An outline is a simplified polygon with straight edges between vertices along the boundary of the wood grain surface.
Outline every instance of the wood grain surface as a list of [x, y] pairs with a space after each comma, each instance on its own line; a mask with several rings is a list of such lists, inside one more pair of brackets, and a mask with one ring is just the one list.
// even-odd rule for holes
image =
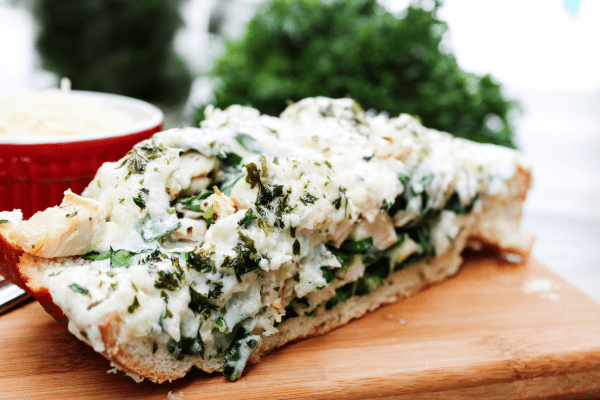
[[446, 399], [452, 398], [505, 399], [559, 398], [564, 399], [600, 398], [600, 305], [579, 291], [535, 260], [519, 266], [507, 265], [493, 258], [478, 257], [469, 259], [456, 277], [401, 302], [387, 306], [325, 335], [291, 344], [263, 358], [261, 363], [248, 366], [240, 381], [230, 382], [220, 374], [208, 375], [194, 370], [178, 381], [158, 385], [147, 382], [137, 384], [122, 373], [109, 374], [109, 362], [77, 339], [45, 313], [38, 303], [32, 303], [0, 317], [0, 399], [167, 399], [169, 392], [184, 400], [206, 398], [218, 399], [241, 398], [249, 399], [406, 398]]

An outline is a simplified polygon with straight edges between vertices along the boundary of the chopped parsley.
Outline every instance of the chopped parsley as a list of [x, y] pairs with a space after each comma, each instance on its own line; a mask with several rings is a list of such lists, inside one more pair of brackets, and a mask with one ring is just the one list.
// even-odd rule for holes
[[223, 286], [224, 286], [222, 282], [215, 282], [212, 289], [210, 289], [207, 296], [209, 300], [213, 300], [218, 298], [222, 293]]
[[346, 189], [339, 187], [339, 195], [332, 203], [332, 204], [336, 210], [340, 209], [343, 202], [345, 205], [345, 212], [347, 209], [348, 202], [346, 194]]
[[237, 256], [233, 258], [226, 255], [221, 266], [223, 268], [232, 268], [239, 282], [241, 282], [241, 276], [246, 273], [250, 272], [259, 268], [259, 263], [263, 257], [257, 251], [253, 240], [241, 232], [238, 231], [239, 239], [235, 249], [237, 253]]
[[137, 296], [134, 296], [134, 299], [132, 304], [127, 309], [129, 313], [133, 313], [140, 305], [138, 301]]
[[142, 210], [146, 209], [146, 202], [149, 192], [149, 190], [145, 188], [141, 188], [139, 191], [138, 196], [133, 198], [134, 203]]
[[410, 180], [412, 175], [412, 173], [410, 170], [406, 169], [407, 170], [402, 170], [398, 172], [398, 179], [402, 184], [405, 187]]
[[203, 217], [207, 222], [208, 224], [209, 225], [213, 223], [213, 216], [215, 213], [215, 211], [213, 207], [211, 205], [210, 208], [206, 211], [204, 212]]
[[128, 174], [125, 178], [126, 180], [133, 174], [141, 174], [145, 173], [146, 167], [148, 162], [161, 156], [160, 153], [164, 151], [164, 148], [147, 143], [141, 146], [135, 146], [127, 155], [124, 161], [118, 168], [125, 166], [128, 170]]
[[69, 285], [69, 288], [76, 292], [86, 296], [91, 297], [89, 290], [75, 283]]
[[176, 257], [172, 257], [171, 260], [173, 264], [173, 270], [171, 271], [157, 270], [158, 277], [154, 286], [159, 289], [166, 289], [171, 291], [175, 291], [181, 287], [182, 280], [184, 276], [184, 272], [179, 263], [179, 259]]
[[253, 215], [253, 211], [252, 209], [248, 209], [245, 214], [243, 218], [238, 222], [238, 226], [242, 227], [242, 226], [246, 229], [248, 229], [250, 225], [253, 220], [257, 219], [257, 217]]
[[204, 295], [198, 292], [192, 287], [190, 285], [189, 289], [191, 300], [188, 305], [188, 306], [195, 314], [204, 316], [204, 317], [208, 318], [212, 310], [217, 310], [217, 306], [215, 304], [211, 303], [207, 295]]
[[301, 246], [298, 240], [296, 239], [294, 242], [292, 247], [293, 251], [293, 255], [300, 255], [301, 250]]
[[222, 317], [218, 317], [216, 321], [215, 320], [215, 325], [216, 325], [220, 332], [224, 332], [227, 330], [227, 326], [226, 322]]
[[207, 252], [203, 251], [200, 249], [192, 252], [187, 253], [187, 266], [201, 273], [216, 272], [216, 267], [215, 263], [211, 258], [215, 251]]
[[315, 197], [308, 193], [306, 193], [301, 197], [299, 199], [305, 206], [309, 203], [312, 204], [319, 199]]

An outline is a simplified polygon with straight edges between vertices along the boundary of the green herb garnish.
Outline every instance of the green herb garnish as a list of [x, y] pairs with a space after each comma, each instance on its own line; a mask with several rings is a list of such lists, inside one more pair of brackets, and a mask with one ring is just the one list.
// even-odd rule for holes
[[67, 286], [71, 289], [76, 292], [86, 296], [91, 297], [89, 290], [75, 283], [74, 283]]
[[238, 226], [243, 226], [247, 230], [253, 220], [257, 219], [257, 217], [253, 215], [253, 211], [252, 209], [248, 209], [245, 214], [243, 218], [238, 222]]
[[239, 133], [234, 135], [234, 139], [244, 148], [249, 151], [257, 154], [261, 154], [263, 152], [255, 138], [245, 133]]
[[171, 260], [174, 267], [172, 271], [157, 270], [158, 278], [156, 281], [154, 286], [159, 289], [166, 289], [171, 291], [175, 291], [181, 287], [182, 280], [184, 276], [184, 272], [179, 263], [179, 259], [175, 257], [172, 257]]
[[146, 207], [146, 200], [148, 196], [149, 192], [149, 190], [145, 188], [141, 188], [139, 191], [138, 196], [133, 198], [134, 203], [143, 211]]
[[321, 269], [323, 277], [326, 281], [326, 283], [330, 283], [334, 278], [334, 274], [332, 270], [331, 270], [327, 267], [322, 267], [319, 269]]
[[199, 272], [203, 273], [216, 272], [216, 268], [215, 263], [211, 258], [214, 252], [206, 252], [199, 249], [199, 250], [187, 253], [187, 266]]
[[224, 332], [227, 330], [227, 326], [226, 322], [222, 317], [218, 317], [216, 321], [215, 320], [215, 325], [216, 325], [220, 332]]
[[314, 204], [315, 200], [317, 200], [319, 199], [315, 197], [308, 193], [306, 193], [301, 197], [299, 199], [306, 207], [307, 203]]
[[189, 198], [177, 201], [177, 202], [186, 206], [188, 210], [196, 212], [201, 212], [203, 211], [199, 202], [205, 199], [215, 193], [211, 190], [207, 190], [203, 192], [198, 196]]
[[212, 218], [215, 212], [214, 208], [211, 205], [210, 208], [203, 214], [203, 218], [207, 221], [208, 225], [212, 224], [214, 222]]
[[188, 306], [195, 314], [202, 315], [208, 318], [212, 310], [217, 310], [217, 306], [209, 301], [208, 296], [200, 293], [195, 290], [190, 286], [189, 290], [190, 294], [191, 300]]
[[179, 342], [178, 342], [173, 339], [170, 340], [167, 346], [169, 353], [178, 360], [182, 360], [185, 355], [192, 355], [190, 356], [199, 355], [204, 358], [204, 344], [201, 338], [199, 332], [196, 338], [182, 336]]
[[151, 242], [172, 233], [181, 227], [181, 223], [175, 214], [166, 212], [168, 213], [156, 216], [146, 215], [139, 228], [143, 240], [147, 243]]
[[225, 365], [222, 373], [231, 380], [235, 380], [239, 378], [248, 360], [254, 351], [260, 344], [260, 336], [252, 335], [245, 329], [241, 326], [238, 330], [235, 336], [225, 354]]
[[255, 247], [254, 241], [249, 237], [238, 231], [239, 239], [235, 249], [237, 253], [237, 257], [232, 258], [226, 255], [221, 266], [223, 268], [233, 268], [239, 282], [241, 282], [241, 276], [246, 273], [250, 272], [259, 268], [259, 263], [263, 257], [259, 255]]
[[127, 309], [129, 313], [133, 313], [140, 305], [138, 301], [137, 296], [134, 296], [134, 299], [132, 304]]
[[225, 158], [221, 159], [221, 168], [220, 168], [223, 173], [223, 177], [218, 184], [220, 191], [226, 195], [231, 196], [231, 190], [235, 183], [245, 175], [241, 168], [242, 157], [234, 153], [228, 153]]
[[121, 250], [111, 251], [110, 256], [110, 264], [111, 268], [129, 267], [131, 260], [137, 253], [122, 249]]
[[342, 243], [340, 247], [340, 250], [351, 253], [363, 253], [369, 251], [373, 246], [373, 239], [370, 237], [364, 239], [355, 241], [347, 240]]

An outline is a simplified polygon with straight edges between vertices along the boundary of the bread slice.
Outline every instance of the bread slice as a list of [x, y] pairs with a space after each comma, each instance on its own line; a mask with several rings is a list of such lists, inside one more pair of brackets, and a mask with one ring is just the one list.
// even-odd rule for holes
[[165, 131], [135, 146], [122, 161], [104, 164], [81, 197], [66, 191], [63, 203], [23, 221], [19, 211], [0, 213], [0, 273], [35, 296], [49, 313], [67, 326], [70, 332], [110, 360], [112, 365], [138, 380], [146, 378], [158, 383], [182, 377], [194, 366], [208, 372], [221, 371], [231, 379], [239, 378], [247, 361], [258, 362], [261, 356], [291, 341], [327, 332], [387, 303], [403, 298], [458, 272], [463, 249], [474, 240], [494, 245], [503, 253], [527, 257], [533, 240], [520, 232], [521, 209], [531, 182], [529, 167], [518, 152], [496, 146], [477, 144], [426, 128], [408, 114], [395, 118], [366, 114], [350, 99], [309, 98], [291, 106], [278, 118], [265, 116], [250, 108], [235, 106], [223, 111], [210, 108], [201, 127]]

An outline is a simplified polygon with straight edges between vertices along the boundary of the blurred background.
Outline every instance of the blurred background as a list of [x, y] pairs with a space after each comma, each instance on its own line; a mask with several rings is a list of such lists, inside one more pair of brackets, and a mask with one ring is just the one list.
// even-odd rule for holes
[[224, 107], [233, 102], [252, 105], [276, 115], [285, 102], [316, 94], [340, 97], [349, 94], [367, 108], [385, 110], [393, 116], [401, 111], [418, 115], [426, 125], [482, 142], [491, 142], [521, 149], [534, 166], [534, 186], [526, 204], [524, 228], [538, 237], [533, 255], [600, 302], [600, 2], [593, 0], [455, 0], [444, 1], [374, 0], [329, 1], [247, 0], [175, 0], [160, 2], [134, 2], [122, 0], [0, 0], [0, 97], [24, 88], [42, 89], [57, 86], [62, 75], [71, 78], [74, 89], [113, 92], [143, 99], [161, 107], [166, 115], [165, 127], [188, 126], [201, 121], [205, 104], [212, 103]]

